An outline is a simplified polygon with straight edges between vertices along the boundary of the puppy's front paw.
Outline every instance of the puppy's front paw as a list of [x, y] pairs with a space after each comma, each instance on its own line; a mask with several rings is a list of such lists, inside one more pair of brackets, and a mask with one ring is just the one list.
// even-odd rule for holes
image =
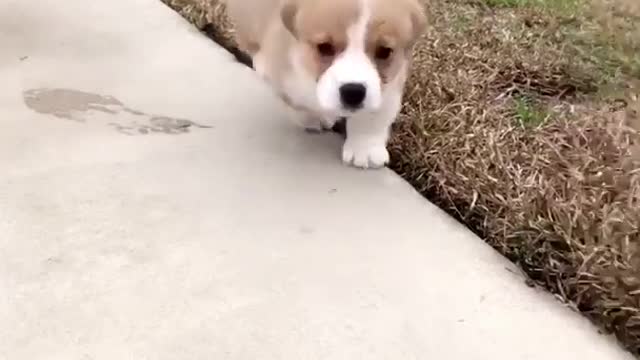
[[328, 129], [325, 124], [325, 119], [310, 112], [290, 109], [289, 114], [292, 120], [303, 128], [308, 132], [313, 133], [320, 133]]
[[308, 116], [304, 124], [303, 125], [306, 131], [314, 133], [328, 131], [332, 129], [336, 121], [332, 118], [319, 115], [320, 116]]
[[361, 141], [348, 139], [344, 144], [342, 157], [345, 164], [354, 166], [360, 168], [380, 168], [385, 166], [389, 161], [389, 154], [384, 142]]
[[302, 126], [306, 132], [315, 134], [316, 133], [321, 133], [325, 130], [321, 122], [317, 121], [310, 121], [302, 123], [301, 124]]

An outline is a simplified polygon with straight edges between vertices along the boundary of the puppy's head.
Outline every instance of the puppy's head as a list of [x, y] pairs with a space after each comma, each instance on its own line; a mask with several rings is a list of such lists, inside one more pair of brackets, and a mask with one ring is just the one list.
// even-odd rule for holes
[[415, 0], [284, 0], [281, 10], [281, 17], [285, 26], [295, 38], [294, 50], [297, 55], [298, 63], [302, 65], [305, 71], [314, 77], [317, 83], [317, 98], [324, 111], [341, 116], [347, 116], [360, 111], [375, 111], [380, 108], [387, 85], [393, 82], [406, 71], [414, 42], [422, 32], [426, 21], [421, 5]]

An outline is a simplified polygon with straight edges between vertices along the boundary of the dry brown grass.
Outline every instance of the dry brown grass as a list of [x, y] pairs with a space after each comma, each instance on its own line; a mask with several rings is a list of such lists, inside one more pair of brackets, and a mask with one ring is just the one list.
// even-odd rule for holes
[[[635, 0], [597, 0], [590, 6], [574, 1], [560, 10], [555, 0], [432, 0], [429, 6], [433, 26], [416, 47], [415, 69], [408, 85], [404, 110], [391, 143], [392, 167], [430, 199], [462, 221], [502, 253], [521, 266], [531, 278], [617, 337], [635, 356], [640, 354], [640, 102], [634, 80], [640, 78], [640, 4]], [[210, 23], [231, 44], [231, 28], [218, 1], [188, 0], [164, 0], [201, 28]]]
[[231, 46], [235, 45], [233, 29], [232, 24], [226, 15], [226, 10], [222, 1], [216, 0], [160, 0], [165, 4], [174, 9], [200, 30], [204, 30], [211, 28], [210, 34], [216, 36], [215, 40], [222, 43], [226, 46]]

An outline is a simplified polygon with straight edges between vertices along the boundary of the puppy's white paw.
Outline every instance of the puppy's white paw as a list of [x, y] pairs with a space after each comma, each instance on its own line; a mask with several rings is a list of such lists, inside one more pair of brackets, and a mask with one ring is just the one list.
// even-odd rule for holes
[[389, 161], [389, 154], [384, 142], [357, 141], [351, 140], [347, 140], [344, 145], [342, 157], [345, 164], [365, 169], [370, 168], [377, 169], [385, 166]]
[[325, 119], [312, 113], [294, 110], [295, 109], [290, 109], [289, 113], [292, 120], [308, 132], [314, 133], [318, 133], [322, 132], [326, 130]]
[[312, 133], [320, 133], [324, 131], [324, 127], [320, 121], [308, 121], [301, 124], [303, 127], [305, 131]]
[[320, 116], [314, 116], [310, 115], [305, 118], [303, 125], [306, 131], [313, 132], [319, 132], [328, 131], [332, 129], [336, 122], [336, 120], [330, 117]]
[[331, 130], [334, 126], [338, 120], [338, 118], [336, 117], [331, 116], [323, 115], [320, 120], [323, 128], [325, 130]]

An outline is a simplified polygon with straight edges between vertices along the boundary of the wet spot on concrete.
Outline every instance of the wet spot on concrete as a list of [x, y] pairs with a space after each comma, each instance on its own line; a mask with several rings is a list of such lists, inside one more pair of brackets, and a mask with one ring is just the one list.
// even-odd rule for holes
[[37, 113], [53, 116], [60, 119], [82, 122], [90, 121], [98, 115], [107, 115], [109, 119], [106, 124], [122, 134], [129, 135], [144, 135], [158, 133], [176, 135], [188, 133], [195, 128], [211, 128], [210, 126], [200, 125], [190, 120], [148, 113], [129, 107], [114, 97], [70, 89], [52, 88], [29, 89], [22, 94], [26, 106]]
[[113, 97], [105, 96], [73, 90], [65, 89], [34, 89], [23, 92], [24, 103], [31, 109], [39, 113], [44, 114], [52, 115], [59, 118], [78, 121], [85, 121], [83, 114], [91, 110], [112, 114], [116, 114], [118, 110], [124, 108], [123, 104]]
[[128, 135], [142, 135], [156, 133], [172, 134], [175, 135], [187, 133], [193, 128], [210, 128], [210, 127], [197, 124], [191, 121], [182, 119], [177, 119], [160, 116], [153, 116], [145, 123], [137, 123], [129, 124], [109, 123], [109, 125], [116, 129], [119, 132]]

